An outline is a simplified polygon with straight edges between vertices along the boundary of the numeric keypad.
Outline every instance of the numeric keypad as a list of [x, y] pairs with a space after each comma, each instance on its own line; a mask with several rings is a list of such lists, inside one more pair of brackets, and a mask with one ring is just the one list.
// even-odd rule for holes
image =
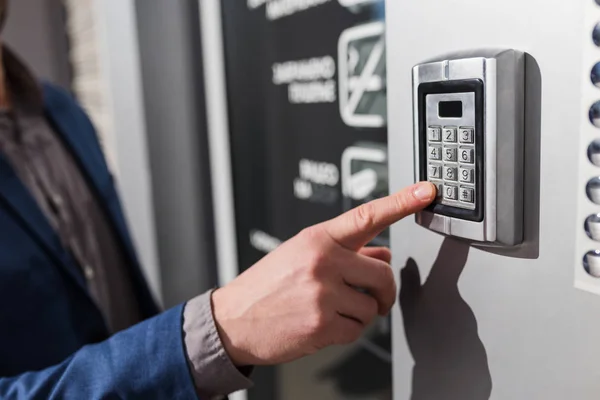
[[435, 184], [438, 190], [439, 200], [444, 204], [461, 208], [473, 209], [476, 199], [476, 156], [475, 151], [476, 133], [473, 126], [429, 126], [427, 130], [427, 179]]

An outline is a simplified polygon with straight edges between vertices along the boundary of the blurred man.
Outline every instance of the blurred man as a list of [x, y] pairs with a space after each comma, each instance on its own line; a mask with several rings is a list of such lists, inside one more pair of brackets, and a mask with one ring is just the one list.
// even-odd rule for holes
[[[301, 232], [229, 285], [160, 314], [142, 275], [111, 177], [91, 122], [69, 94], [49, 84], [39, 83], [13, 53], [4, 46], [1, 52], [0, 83], [0, 398], [54, 398], [85, 399], [116, 398], [166, 399], [217, 398], [252, 385], [248, 377], [251, 366], [284, 363], [315, 352], [330, 345], [354, 342], [377, 314], [387, 314], [394, 302], [396, 291], [388, 249], [363, 247], [387, 226], [429, 204], [435, 196], [433, 185], [422, 183]], [[7, 16], [7, 0], [0, 0], [0, 22]]]

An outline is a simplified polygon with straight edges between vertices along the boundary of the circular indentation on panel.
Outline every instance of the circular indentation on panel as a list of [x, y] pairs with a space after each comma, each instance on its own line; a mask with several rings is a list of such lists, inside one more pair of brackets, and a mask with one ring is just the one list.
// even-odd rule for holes
[[591, 106], [589, 112], [589, 118], [591, 123], [596, 126], [600, 128], [600, 101], [598, 101]]
[[596, 139], [588, 146], [588, 150], [587, 152], [589, 161], [593, 164], [600, 167], [600, 139]]
[[596, 177], [589, 180], [587, 185], [586, 188], [586, 192], [588, 197], [592, 202], [596, 204], [600, 204], [600, 177]]
[[600, 87], [600, 62], [597, 62], [592, 68], [590, 75], [591, 82], [597, 87]]
[[600, 23], [599, 23], [595, 25], [595, 26], [592, 33], [592, 38], [595, 45], [600, 47]]
[[583, 261], [583, 266], [586, 272], [593, 277], [600, 278], [600, 250], [593, 250], [595, 251], [590, 251], [584, 256]]
[[600, 214], [593, 214], [588, 217], [585, 221], [585, 229], [586, 233], [591, 239], [596, 241], [600, 241]]

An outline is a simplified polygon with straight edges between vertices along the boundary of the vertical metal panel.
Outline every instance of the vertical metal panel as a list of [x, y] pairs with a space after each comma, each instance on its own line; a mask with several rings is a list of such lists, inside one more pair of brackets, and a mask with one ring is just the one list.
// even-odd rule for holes
[[160, 0], [137, 0], [136, 5], [139, 34], [146, 123], [158, 246], [165, 306], [171, 306], [187, 300], [216, 285], [215, 247], [210, 178], [210, 170], [206, 121], [202, 59], [201, 51], [198, 2], [194, 0], [167, 2]]

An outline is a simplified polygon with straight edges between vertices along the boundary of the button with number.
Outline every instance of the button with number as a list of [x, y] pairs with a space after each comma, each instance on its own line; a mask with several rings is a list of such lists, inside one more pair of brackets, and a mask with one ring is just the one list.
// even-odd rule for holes
[[428, 177], [431, 178], [437, 179], [441, 179], [442, 167], [439, 165], [429, 165], [428, 173]]
[[474, 169], [470, 168], [460, 168], [459, 175], [460, 182], [465, 183], [474, 183]]
[[444, 147], [443, 151], [444, 155], [443, 154], [444, 161], [452, 162], [456, 162], [457, 160], [457, 148], [448, 148]]
[[474, 189], [461, 187], [459, 191], [459, 195], [460, 201], [469, 203], [473, 203], [474, 201]]
[[440, 127], [429, 127], [428, 130], [428, 140], [432, 142], [441, 142], [442, 132]]
[[473, 150], [471, 149], [460, 149], [459, 152], [459, 160], [460, 162], [472, 164], [473, 162]]
[[445, 165], [444, 170], [444, 179], [447, 180], [456, 181], [457, 179], [457, 168], [453, 167], [446, 167]]
[[434, 182], [434, 184], [436, 187], [436, 197], [442, 197], [443, 191], [443, 184], [438, 182]]
[[454, 127], [444, 127], [443, 130], [443, 141], [447, 143], [456, 143], [457, 139], [457, 129]]
[[458, 187], [449, 185], [444, 185], [444, 198], [450, 200], [457, 200]]
[[430, 161], [431, 160], [441, 160], [441, 147], [437, 146], [430, 146], [428, 152]]
[[468, 144], [473, 144], [474, 142], [474, 129], [472, 128], [460, 128], [459, 133], [459, 138], [461, 143]]

